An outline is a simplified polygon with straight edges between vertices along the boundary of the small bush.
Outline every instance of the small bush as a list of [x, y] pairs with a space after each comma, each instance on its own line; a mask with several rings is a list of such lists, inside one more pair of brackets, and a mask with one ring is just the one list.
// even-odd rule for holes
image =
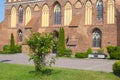
[[89, 49], [88, 47], [87, 54], [91, 54], [92, 53], [92, 49], [90, 47]]
[[112, 68], [114, 73], [115, 74], [119, 76], [120, 76], [120, 61], [118, 61], [114, 63]]
[[75, 55], [76, 58], [87, 58], [88, 56], [89, 55], [85, 52], [77, 52]]
[[115, 52], [110, 54], [110, 58], [113, 59], [120, 60], [120, 52], [115, 51]]
[[15, 48], [15, 52], [17, 53], [21, 53], [22, 51], [22, 46], [20, 45], [16, 45]]
[[22, 51], [22, 46], [20, 45], [15, 45], [15, 49], [11, 51], [10, 46], [11, 45], [6, 45], [3, 47], [3, 51], [0, 52], [3, 54], [8, 54], [21, 53]]
[[97, 53], [101, 54], [104, 53], [104, 49], [102, 48], [98, 50], [97, 49]]
[[107, 50], [109, 54], [111, 60], [112, 59], [120, 60], [120, 47], [114, 46], [111, 46], [107, 47]]
[[62, 51], [57, 51], [57, 56], [61, 57], [64, 56], [64, 51], [66, 50], [60, 50]]
[[68, 49], [66, 51], [65, 49], [64, 56], [69, 57], [71, 57], [72, 53], [72, 50]]
[[109, 54], [114, 52], [118, 50], [117, 46], [109, 46], [108, 45], [107, 50]]
[[46, 57], [48, 53], [52, 50], [54, 45], [53, 36], [49, 33], [44, 33], [32, 32], [30, 37], [27, 39], [26, 38], [26, 42], [32, 52], [32, 54], [30, 56], [30, 60], [33, 60], [35, 68], [35, 71], [38, 72], [43, 72], [44, 68], [48, 65], [48, 62], [50, 67], [51, 65], [51, 64], [55, 63], [55, 59], [51, 58], [53, 57], [49, 58], [52, 60], [50, 62], [46, 60]]
[[3, 49], [2, 53], [5, 54], [11, 53], [10, 46], [9, 45], [5, 45], [3, 48]]

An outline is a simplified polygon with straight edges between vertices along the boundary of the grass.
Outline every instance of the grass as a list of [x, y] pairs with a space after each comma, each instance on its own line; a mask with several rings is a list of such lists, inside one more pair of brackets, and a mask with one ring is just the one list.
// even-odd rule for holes
[[112, 73], [100, 72], [94, 71], [90, 71], [80, 70], [74, 69], [58, 68], [53, 68], [53, 72], [52, 70], [51, 74], [46, 74], [36, 73], [34, 72], [34, 68], [33, 66], [21, 65], [12, 64], [0, 63], [0, 80], [120, 80], [120, 78], [116, 76]]

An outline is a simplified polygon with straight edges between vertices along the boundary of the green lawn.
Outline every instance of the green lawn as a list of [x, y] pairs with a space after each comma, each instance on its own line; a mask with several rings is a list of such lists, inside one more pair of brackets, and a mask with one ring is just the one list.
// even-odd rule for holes
[[88, 71], [82, 70], [72, 69], [58, 68], [54, 68], [51, 74], [46, 75], [44, 74], [36, 74], [34, 71], [34, 67], [32, 66], [20, 65], [10, 64], [0, 63], [0, 80], [120, 80], [120, 78], [116, 76], [112, 73], [99, 72], [93, 71]]

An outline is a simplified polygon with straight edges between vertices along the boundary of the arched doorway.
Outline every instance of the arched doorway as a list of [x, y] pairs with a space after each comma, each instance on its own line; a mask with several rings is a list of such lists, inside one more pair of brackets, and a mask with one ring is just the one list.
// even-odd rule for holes
[[58, 31], [54, 30], [52, 33], [54, 40], [55, 45], [53, 47], [52, 53], [53, 51], [53, 53], [57, 53], [57, 46], [59, 33]]
[[19, 29], [18, 32], [18, 42], [22, 42], [23, 38], [23, 33], [21, 29]]
[[100, 30], [96, 28], [96, 29], [93, 30], [92, 35], [92, 47], [96, 47], [100, 48], [101, 46], [101, 42], [102, 34]]

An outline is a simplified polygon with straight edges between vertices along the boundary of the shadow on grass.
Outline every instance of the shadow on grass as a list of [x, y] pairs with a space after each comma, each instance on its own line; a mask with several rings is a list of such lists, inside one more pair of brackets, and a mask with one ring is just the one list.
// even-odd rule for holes
[[30, 74], [40, 75], [44, 75], [42, 76], [46, 75], [49, 76], [47, 75], [59, 74], [61, 71], [56, 70], [52, 69], [47, 69], [49, 68], [45, 69], [39, 72], [33, 71], [29, 71]]
[[120, 74], [116, 74], [113, 72], [109, 72], [111, 73], [120, 78]]
[[120, 74], [114, 74], [113, 72], [114, 75], [120, 78]]

